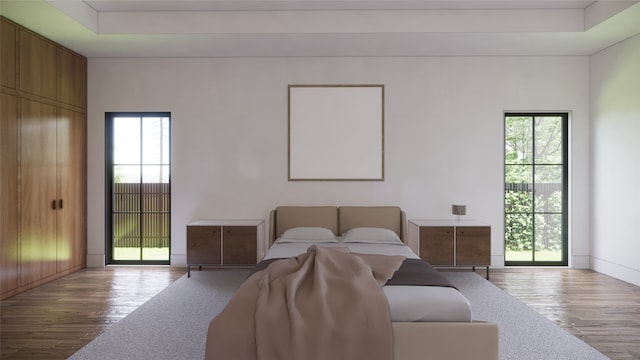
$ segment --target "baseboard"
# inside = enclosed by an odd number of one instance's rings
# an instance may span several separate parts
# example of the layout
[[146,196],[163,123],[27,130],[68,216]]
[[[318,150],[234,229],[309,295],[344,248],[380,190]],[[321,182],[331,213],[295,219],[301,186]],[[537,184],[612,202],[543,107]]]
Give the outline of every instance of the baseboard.
[[610,276],[635,285],[640,286],[640,269],[634,269],[629,267],[604,260],[599,258],[591,257],[591,268],[593,270]]
[[501,255],[492,255],[491,258],[491,267],[494,268],[503,268],[505,267],[504,262],[504,254],[499,254]]
[[105,254],[87,254],[87,267],[90,268],[100,268],[105,267],[106,261]]
[[171,267],[181,267],[186,268],[187,265],[186,256],[185,254],[171,254],[170,259],[170,263]]
[[[104,254],[87,254],[87,267],[92,268],[98,268],[105,267],[106,259]],[[170,262],[172,267],[186,267],[186,255],[182,254],[171,254]]]
[[571,258],[570,267],[576,269],[590,269],[591,267],[591,257],[587,255],[572,255]]

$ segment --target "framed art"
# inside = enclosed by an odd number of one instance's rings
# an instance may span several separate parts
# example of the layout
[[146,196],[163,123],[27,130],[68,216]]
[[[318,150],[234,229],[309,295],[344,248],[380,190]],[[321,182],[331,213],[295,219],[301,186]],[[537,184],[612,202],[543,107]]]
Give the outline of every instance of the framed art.
[[290,181],[329,181],[352,180],[384,181],[384,85],[288,85],[288,177]]

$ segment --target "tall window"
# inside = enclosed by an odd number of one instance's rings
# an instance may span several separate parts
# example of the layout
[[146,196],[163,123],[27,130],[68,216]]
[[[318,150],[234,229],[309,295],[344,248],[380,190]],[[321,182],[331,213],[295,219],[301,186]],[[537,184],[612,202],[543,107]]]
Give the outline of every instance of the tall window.
[[106,113],[106,204],[107,259],[109,264],[169,264],[170,244],[170,113]]
[[505,265],[568,265],[568,113],[505,113],[505,182],[504,193],[505,215]]

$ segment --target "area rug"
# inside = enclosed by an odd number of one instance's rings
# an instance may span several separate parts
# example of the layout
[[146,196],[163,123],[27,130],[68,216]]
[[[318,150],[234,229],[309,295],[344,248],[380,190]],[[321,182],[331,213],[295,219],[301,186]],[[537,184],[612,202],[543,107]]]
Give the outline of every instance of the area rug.
[[[246,270],[209,270],[192,272],[190,279],[185,275],[73,355],[70,359],[81,360],[106,359],[167,360],[204,358],[206,333],[210,320],[223,309],[235,291],[248,274]],[[499,324],[500,360],[549,360],[554,359],[575,360],[608,359],[604,355],[473,272],[442,272],[468,298],[472,306],[473,318]]]

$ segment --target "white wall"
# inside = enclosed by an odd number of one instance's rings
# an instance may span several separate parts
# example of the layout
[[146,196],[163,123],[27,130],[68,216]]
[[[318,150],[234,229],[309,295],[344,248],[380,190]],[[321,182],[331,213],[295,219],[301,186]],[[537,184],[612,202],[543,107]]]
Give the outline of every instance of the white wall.
[[592,268],[596,270],[640,286],[640,233],[637,228],[640,223],[640,145],[640,36],[636,36],[592,56],[591,61],[591,92],[590,97],[591,111],[592,153],[592,209],[591,213],[592,235]]
[[[268,211],[278,205],[400,205],[407,213],[408,219],[450,219],[450,204],[457,203],[467,204],[467,218],[492,224],[492,266],[503,266],[503,111],[571,111],[571,208],[572,263],[576,267],[589,267],[589,125],[588,116],[589,62],[587,57],[434,57],[430,58],[223,58],[125,59],[89,58],[88,168],[89,266],[102,266],[104,258],[104,113],[112,111],[171,111],[172,118],[172,266],[185,266],[185,224],[198,218],[243,219],[258,218],[268,220]],[[385,84],[385,182],[287,182],[287,84]]]

